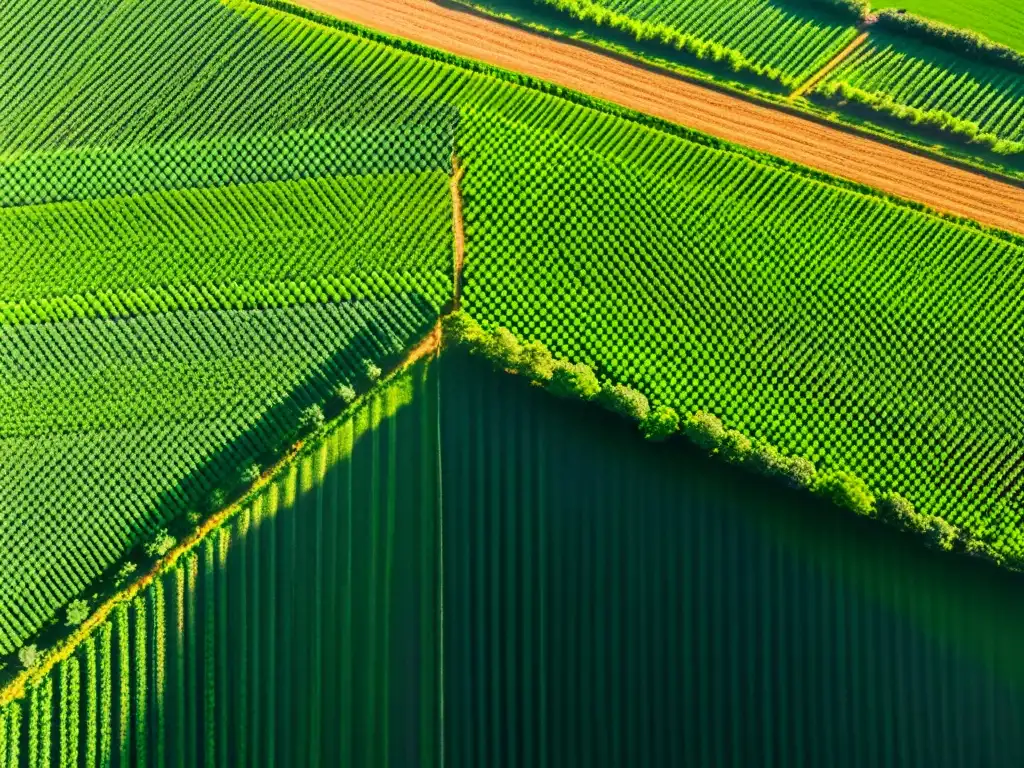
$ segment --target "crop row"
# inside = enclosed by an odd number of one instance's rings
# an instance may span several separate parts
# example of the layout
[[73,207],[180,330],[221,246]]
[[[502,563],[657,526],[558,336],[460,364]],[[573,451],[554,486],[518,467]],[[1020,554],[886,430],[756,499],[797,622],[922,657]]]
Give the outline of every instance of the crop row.
[[0,652],[11,652],[129,549],[158,527],[190,509],[205,508],[215,488],[236,483],[239,469],[273,449],[295,425],[302,409],[327,397],[337,385],[367,386],[365,360],[387,362],[423,335],[436,316],[436,309],[418,298],[397,295],[386,299],[310,305],[263,311],[176,312],[121,320],[79,320],[66,323],[8,327],[0,331],[0,356],[14,363],[2,371],[3,420],[0,424],[0,473],[11,480],[0,487],[0,505],[5,511],[0,528],[0,572]]
[[118,147],[220,136],[271,135],[297,130],[323,131],[340,126],[395,125],[405,123],[450,124],[455,115],[450,107],[379,88],[372,74],[373,58],[348,56],[349,41],[295,25],[293,19],[238,0],[222,3],[205,0],[161,0],[143,5],[76,0],[72,9],[61,3],[17,0],[5,6],[4,39],[5,65],[0,75],[0,91],[11,95],[0,103],[0,156],[92,146]]
[[[71,639],[54,664],[29,670],[24,695],[0,705],[0,765],[138,765],[323,764],[318,755],[338,754],[345,765],[384,765],[390,747],[410,745],[406,735],[435,715],[440,697],[437,657],[437,469],[420,455],[436,434],[422,425],[427,412],[400,413],[418,393],[423,408],[434,402],[422,392],[429,383],[422,368],[389,383],[287,465],[227,520],[181,553],[145,586],[121,596]],[[439,748],[431,728],[418,747],[415,765],[435,766]],[[396,467],[419,467],[419,474],[406,472],[402,483]],[[384,573],[385,556],[396,561]]]
[[887,202],[797,177],[741,158],[636,129],[633,137],[609,143],[599,121],[571,139],[466,110],[459,141],[468,170],[464,183],[467,248],[462,307],[486,324],[506,326],[522,338],[542,340],[559,356],[593,365],[603,377],[643,390],[654,404],[669,404],[685,414],[707,409],[752,438],[762,438],[827,469],[853,471],[880,490],[899,490],[927,514],[942,516],[1006,553],[1024,553],[1020,524],[1023,483],[1018,435],[1024,430],[1019,405],[1023,396],[1013,334],[1022,312],[1008,287],[1022,277],[1022,252],[1014,245]]
[[581,19],[620,30],[641,41],[654,39],[692,55],[701,60],[727,65],[737,72],[747,71],[791,89],[820,69],[857,34],[854,27],[830,16],[818,14],[808,9],[793,12],[767,0],[716,0],[712,2],[692,3],[685,0],[662,0],[652,3],[645,0],[542,0],[547,4]]
[[253,280],[309,279],[322,275],[413,270],[449,272],[452,252],[451,205],[447,177],[442,170],[422,173],[312,179],[209,189],[189,189],[91,201],[0,210],[0,242],[6,243],[0,280],[0,300],[11,302],[116,289],[134,291],[147,287]]
[[446,122],[337,127],[326,131],[297,130],[279,134],[218,137],[122,147],[89,147],[50,152],[31,153],[0,163],[0,207],[104,198],[120,195],[194,187],[212,187],[330,176],[407,173],[437,170],[449,172],[455,126],[449,118]]
[[[825,97],[834,97],[838,88],[844,86],[893,103],[889,111],[906,120],[918,124],[925,122],[929,113],[944,118],[945,124],[934,127],[951,131],[957,128],[956,121],[964,124],[961,129],[965,139],[990,145],[1002,142],[1005,150],[1024,151],[1024,81],[1019,72],[966,59],[924,44],[876,32],[870,40],[837,67],[816,90]],[[909,111],[905,115],[898,113],[897,106]]]

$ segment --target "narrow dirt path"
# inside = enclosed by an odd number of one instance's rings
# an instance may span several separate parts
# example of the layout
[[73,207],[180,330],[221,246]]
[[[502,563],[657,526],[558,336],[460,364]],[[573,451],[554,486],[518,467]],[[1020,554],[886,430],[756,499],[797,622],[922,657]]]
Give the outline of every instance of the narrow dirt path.
[[460,185],[464,173],[464,169],[458,157],[453,155],[452,161],[453,171],[450,182],[450,186],[452,198],[454,245],[453,304],[457,311],[461,305],[461,288],[465,254],[465,243],[462,200]]
[[802,117],[748,101],[561,40],[557,40],[479,15],[420,0],[299,0],[308,7],[434,47],[533,76],[806,165],[945,211],[1024,234],[1024,188]]
[[813,90],[816,85],[820,82],[833,70],[848,57],[868,39],[869,35],[868,31],[863,31],[856,38],[821,69],[790,94],[789,100],[794,100]]

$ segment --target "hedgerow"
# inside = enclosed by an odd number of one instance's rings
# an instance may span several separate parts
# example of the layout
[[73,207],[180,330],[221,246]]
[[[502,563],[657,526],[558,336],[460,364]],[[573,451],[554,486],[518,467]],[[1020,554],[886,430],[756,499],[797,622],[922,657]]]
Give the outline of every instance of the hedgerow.
[[978,60],[1004,67],[1020,72],[1024,72],[1024,54],[1012,48],[995,42],[975,31],[956,27],[895,9],[889,8],[878,11],[875,23],[879,28],[893,31],[903,35],[917,38],[926,42]]
[[[699,409],[682,420],[682,434],[698,449],[796,489],[811,493],[857,515],[875,518],[903,531],[919,535],[928,546],[944,551],[956,550],[1003,565],[1009,563],[1018,569],[1024,569],[1024,558],[1009,557],[938,516],[922,514],[900,493],[889,491],[876,495],[865,480],[852,472],[836,469],[821,471],[807,457],[784,454],[776,447],[760,439],[756,441],[734,429],[727,428],[719,417]],[[590,366],[555,357],[555,370],[572,371],[564,381],[548,388],[559,396],[596,402],[636,423],[646,439],[664,440],[679,431],[680,420],[675,410],[668,405],[659,405],[640,418],[641,409],[622,404],[647,402],[643,394],[631,388],[610,383],[600,386]],[[458,311],[443,317],[444,343],[490,360],[497,369],[526,376],[536,383],[544,384],[517,366],[514,357],[527,344],[503,327],[486,330],[466,311]],[[533,340],[529,345],[544,348],[539,342]]]
[[742,0],[738,8],[736,0],[708,2],[699,4],[669,0],[653,4],[624,0],[541,0],[546,4],[579,20],[615,29],[641,41],[653,40],[691,56],[697,61],[720,66],[735,73],[748,73],[789,90],[818,70],[856,34],[853,27],[819,18],[799,20],[771,3],[760,0]]

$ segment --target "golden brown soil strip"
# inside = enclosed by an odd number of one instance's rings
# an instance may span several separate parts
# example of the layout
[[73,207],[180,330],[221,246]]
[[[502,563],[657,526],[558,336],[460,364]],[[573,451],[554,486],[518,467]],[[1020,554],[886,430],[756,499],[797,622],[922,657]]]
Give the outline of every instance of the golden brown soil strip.
[[809,92],[834,69],[844,60],[849,56],[868,39],[869,33],[865,31],[860,34],[847,46],[841,51],[819,71],[813,75],[793,92],[789,97],[790,100],[794,100]]
[[455,309],[459,309],[461,300],[461,286],[465,252],[465,245],[462,202],[460,184],[464,171],[458,158],[453,156],[453,171],[450,183],[452,197],[454,244],[454,274],[453,301]]
[[395,35],[549,81],[870,186],[945,211],[1024,234],[1024,189],[874,140],[673,77],[564,41],[556,40],[476,14],[456,10],[423,0],[300,0],[305,6]]

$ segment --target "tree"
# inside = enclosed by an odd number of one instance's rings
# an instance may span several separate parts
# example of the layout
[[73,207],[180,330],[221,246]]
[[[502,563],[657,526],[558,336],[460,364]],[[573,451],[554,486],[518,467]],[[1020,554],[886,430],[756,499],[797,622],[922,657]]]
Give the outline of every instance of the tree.
[[341,400],[344,405],[349,405],[356,397],[356,391],[348,382],[339,382],[332,390],[332,394],[336,397]]
[[753,449],[753,444],[751,440],[741,433],[735,430],[726,430],[719,446],[719,452],[726,460],[737,464],[741,464],[747,461],[751,454]]
[[127,583],[133,576],[137,569],[137,565],[133,562],[127,561],[118,571],[115,577],[115,584],[120,587]]
[[160,528],[155,533],[152,539],[144,545],[144,550],[149,557],[157,558],[161,557],[165,554],[173,547],[176,542],[175,538],[169,534],[165,528]]
[[365,376],[371,384],[376,382],[382,376],[382,369],[371,360],[369,359],[363,359],[362,364]]
[[38,665],[40,660],[37,646],[33,644],[25,646],[19,650],[18,656],[19,660],[25,669],[31,669]]
[[520,373],[528,376],[535,381],[546,382],[553,377],[555,362],[551,353],[545,345],[539,341],[527,342],[522,346],[519,360],[518,369]]
[[254,462],[249,462],[242,470],[240,474],[240,479],[243,484],[249,485],[257,481],[260,477],[261,473],[261,469],[258,463]]
[[581,363],[574,364],[563,361],[557,361],[554,366],[552,377],[548,387],[551,392],[562,397],[577,397],[584,400],[591,400],[599,393],[601,389],[593,370],[585,364]]
[[443,329],[444,337],[454,343],[466,347],[472,352],[477,351],[485,345],[486,335],[478,322],[463,310],[458,310],[445,317],[443,321]]
[[650,406],[647,397],[642,393],[626,385],[616,384],[602,388],[600,396],[601,402],[609,409],[625,417],[642,423],[648,416],[650,412]]
[[699,410],[688,418],[683,426],[684,432],[690,440],[700,447],[710,452],[716,451],[726,438],[726,431],[721,421],[715,416],[703,410]]
[[497,327],[489,336],[486,341],[485,352],[497,369],[517,371],[521,361],[522,345],[512,332],[504,327]]
[[306,434],[310,434],[318,432],[325,425],[325,417],[322,408],[317,404],[313,404],[302,410],[299,420],[299,428],[301,433]]
[[927,525],[925,532],[929,546],[942,551],[951,551],[958,535],[958,529],[942,518],[937,516],[929,516],[925,518]]
[[79,599],[70,603],[67,609],[67,615],[66,626],[77,626],[83,623],[89,614],[88,602],[83,599]]
[[645,438],[654,441],[664,440],[679,431],[680,420],[677,412],[669,406],[659,405],[650,411],[647,419],[641,425],[641,430]]
[[804,457],[794,456],[782,456],[779,473],[790,486],[798,488],[809,488],[813,486],[816,475],[816,469],[813,463]]
[[880,519],[902,529],[911,529],[915,527],[916,518],[919,517],[912,503],[904,497],[898,493],[889,491],[883,494],[878,498],[876,506],[878,515]]
[[842,471],[836,471],[819,475],[816,486],[817,491],[837,504],[858,514],[869,516],[874,512],[874,498],[865,482],[860,478],[850,473]]

